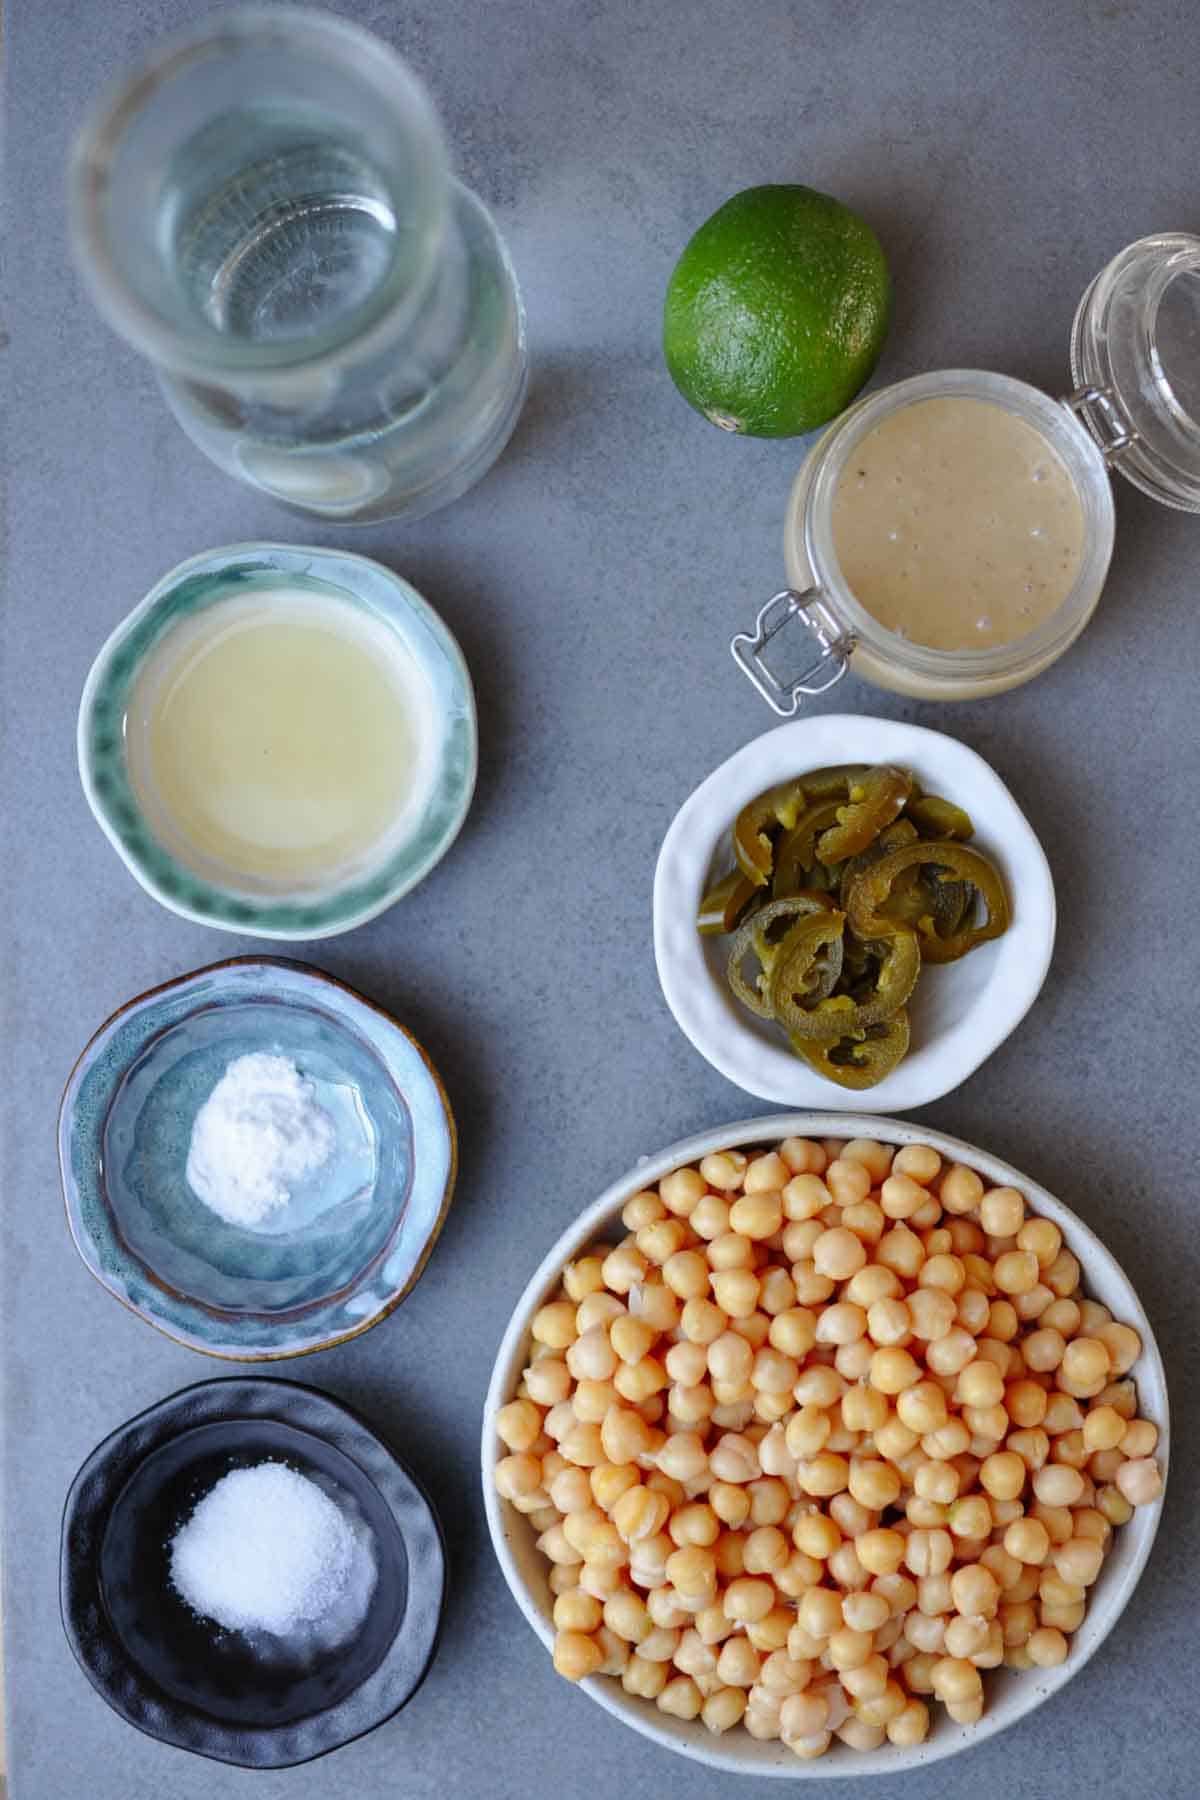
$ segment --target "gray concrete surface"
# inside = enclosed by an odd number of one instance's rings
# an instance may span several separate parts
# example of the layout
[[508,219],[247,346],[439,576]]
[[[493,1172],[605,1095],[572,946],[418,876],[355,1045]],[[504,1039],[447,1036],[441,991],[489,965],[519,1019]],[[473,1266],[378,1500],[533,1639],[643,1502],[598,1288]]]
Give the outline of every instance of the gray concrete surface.
[[[674,257],[693,228],[732,191],[759,181],[802,179],[858,205],[877,226],[894,266],[897,309],[879,380],[943,365],[985,365],[1063,390],[1071,315],[1086,281],[1125,242],[1154,228],[1200,228],[1195,88],[1200,12],[1186,0],[948,0],[943,4],[497,0],[345,0],[342,9],[389,36],[426,75],[444,108],[462,172],[496,208],[526,288],[535,373],[527,411],[507,455],[481,488],[426,524],[348,532],[301,524],[210,468],[166,415],[148,370],[98,321],[66,261],[60,191],[68,137],[90,95],[161,31],[194,15],[190,0],[44,0],[15,10],[8,73],[9,532],[3,825],[5,1504],[13,1800],[384,1800],[575,1800],[590,1795],[726,1797],[732,1784],[654,1750],[556,1678],[493,1566],[477,1486],[475,1440],[486,1377],[512,1301],[550,1238],[632,1159],[687,1131],[762,1109],[705,1067],[675,1029],[657,992],[648,925],[653,858],[672,810],[714,764],[771,722],[727,657],[728,635],[781,582],[780,524],[800,445],[730,440],[691,414],[668,383],[658,346],[660,300]],[[311,955],[393,1008],[429,1046],[452,1092],[462,1128],[462,1181],[443,1239],[417,1292],[386,1325],[294,1372],[361,1406],[399,1443],[436,1496],[452,1543],[454,1584],[437,1668],[409,1710],[385,1729],[314,1767],[265,1777],[226,1771],[140,1738],[108,1711],[78,1673],[61,1635],[55,1594],[59,1504],[77,1463],[122,1418],[217,1367],[159,1338],[95,1287],[70,1248],[53,1159],[56,1102],[73,1057],[93,1029],[132,992],[250,945],[168,917],[136,888],[89,819],[74,772],[74,712],[87,665],[108,629],[167,567],[207,545],[278,535],[347,544],[397,566],[430,596],[461,639],[478,682],[484,761],[475,809],[457,848],[418,892],[373,924]],[[1125,1263],[1160,1333],[1177,1411],[1172,1489],[1154,1558],[1117,1634],[1067,1691],[1011,1733],[920,1777],[838,1786],[861,1800],[1043,1800],[1196,1793],[1197,1421],[1196,956],[1200,523],[1119,486],[1117,556],[1098,618],[1067,659],[1029,688],[977,705],[915,705],[847,682],[833,703],[949,728],[988,756],[1030,812],[1055,868],[1061,911],[1059,948],[1043,997],[1006,1047],[927,1118],[1010,1158],[1078,1208]]]

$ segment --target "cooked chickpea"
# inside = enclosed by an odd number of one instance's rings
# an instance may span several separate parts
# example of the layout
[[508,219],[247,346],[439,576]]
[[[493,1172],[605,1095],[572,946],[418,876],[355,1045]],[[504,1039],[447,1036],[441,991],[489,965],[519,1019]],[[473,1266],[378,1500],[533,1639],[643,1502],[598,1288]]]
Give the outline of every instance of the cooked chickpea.
[[1101,1325],[1094,1334],[1109,1352],[1111,1369],[1114,1376],[1124,1376],[1141,1354],[1141,1339],[1133,1328],[1120,1323],[1110,1322]]
[[739,1724],[746,1712],[747,1696],[744,1690],[736,1686],[718,1688],[706,1696],[702,1704],[700,1718],[710,1732],[719,1735]]
[[842,1345],[857,1341],[862,1338],[867,1329],[868,1316],[862,1307],[846,1300],[826,1307],[817,1320],[815,1334],[816,1343]]
[[699,1172],[708,1187],[722,1191],[734,1191],[742,1186],[748,1165],[748,1159],[744,1153],[735,1150],[707,1154],[699,1163]]
[[1015,1189],[1008,1187],[999,1187],[982,1194],[978,1204],[980,1222],[984,1231],[991,1237],[1016,1237],[1025,1219],[1025,1206],[1023,1197]]
[[687,1217],[706,1192],[706,1182],[697,1170],[684,1166],[667,1174],[659,1183],[659,1194],[668,1211],[680,1217]]
[[555,1638],[553,1656],[554,1666],[557,1672],[572,1681],[580,1681],[598,1672],[605,1659],[603,1650],[593,1637],[574,1630],[559,1630]]
[[1152,1456],[1157,1447],[1158,1437],[1157,1428],[1149,1421],[1134,1419],[1128,1423],[1121,1442],[1121,1449],[1124,1456],[1130,1459],[1142,1459]]
[[564,1349],[573,1342],[576,1336],[576,1307],[571,1301],[561,1300],[544,1305],[534,1316],[530,1328],[534,1339],[555,1349]]
[[745,1318],[756,1310],[759,1288],[759,1277],[747,1268],[715,1269],[710,1278],[713,1297],[717,1305],[733,1319]]
[[872,1512],[880,1512],[895,1503],[900,1495],[902,1487],[901,1476],[894,1467],[883,1461],[867,1459],[855,1459],[850,1464],[848,1480],[849,1492],[860,1505]]
[[872,1359],[869,1379],[872,1386],[888,1395],[897,1395],[920,1380],[922,1371],[907,1350],[893,1345],[878,1349]]
[[1036,1630],[1029,1637],[1026,1647],[1031,1661],[1036,1667],[1049,1668],[1057,1666],[1066,1660],[1069,1645],[1066,1638],[1061,1631],[1042,1627]]
[[1116,1487],[1127,1502],[1135,1507],[1151,1503],[1160,1497],[1163,1486],[1161,1472],[1153,1457],[1143,1457],[1124,1462],[1116,1475]]
[[771,1237],[781,1229],[784,1217],[781,1194],[777,1191],[749,1191],[739,1197],[730,1207],[729,1220],[731,1232],[753,1241],[761,1241]]

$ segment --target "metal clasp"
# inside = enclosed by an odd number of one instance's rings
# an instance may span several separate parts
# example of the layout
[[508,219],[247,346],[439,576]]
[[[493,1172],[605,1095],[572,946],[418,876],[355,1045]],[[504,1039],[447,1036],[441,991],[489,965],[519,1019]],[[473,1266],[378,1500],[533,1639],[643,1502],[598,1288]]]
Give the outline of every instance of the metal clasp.
[[1089,384],[1078,388],[1063,398],[1063,404],[1081,418],[1099,447],[1107,466],[1112,464],[1137,440],[1137,435],[1121,412],[1110,388]]
[[[738,633],[729,645],[735,661],[778,716],[789,719],[799,711],[802,696],[817,696],[827,691],[845,675],[856,640],[841,625],[814,588],[802,594],[789,588],[774,595],[758,613],[754,635]],[[790,680],[780,680],[770,668],[763,655],[768,646],[795,618],[817,643],[821,652],[815,661]]]

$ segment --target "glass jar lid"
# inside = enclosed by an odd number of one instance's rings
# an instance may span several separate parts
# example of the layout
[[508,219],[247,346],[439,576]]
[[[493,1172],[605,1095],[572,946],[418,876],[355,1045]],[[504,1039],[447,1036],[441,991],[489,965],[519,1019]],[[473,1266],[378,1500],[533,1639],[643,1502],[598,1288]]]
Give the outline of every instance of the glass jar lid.
[[1149,235],[1128,246],[1102,270],[1083,295],[1071,331],[1071,369],[1076,391],[1069,399],[1112,467],[1157,501],[1186,511],[1200,511],[1200,236],[1174,232]]

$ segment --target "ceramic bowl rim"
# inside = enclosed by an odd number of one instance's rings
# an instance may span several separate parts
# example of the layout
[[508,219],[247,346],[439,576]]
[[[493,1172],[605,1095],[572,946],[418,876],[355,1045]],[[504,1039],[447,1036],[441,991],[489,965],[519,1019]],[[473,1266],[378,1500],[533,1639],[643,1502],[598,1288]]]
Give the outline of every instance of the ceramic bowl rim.
[[[930,1143],[945,1156],[975,1168],[993,1182],[1019,1186],[1035,1211],[1057,1222],[1082,1262],[1085,1276],[1099,1267],[1121,1292],[1127,1320],[1142,1334],[1143,1349],[1137,1363],[1140,1411],[1159,1428],[1158,1458],[1166,1491],[1169,1453],[1169,1402],[1165,1370],[1154,1330],[1131,1283],[1115,1258],[1082,1218],[1039,1184],[996,1155],[929,1127],[888,1116],[814,1111],[785,1112],[738,1121],[694,1133],[645,1158],[612,1183],[567,1226],[541,1260],[515,1302],[493,1366],[484,1409],[481,1439],[481,1473],[488,1532],[510,1594],[548,1653],[554,1630],[527,1588],[509,1544],[506,1525],[520,1517],[496,1494],[491,1473],[504,1448],[495,1431],[496,1412],[514,1394],[533,1312],[556,1283],[564,1263],[599,1235],[631,1195],[672,1169],[723,1148],[758,1146],[791,1136],[877,1139],[890,1144]],[[1163,1509],[1163,1499],[1151,1507],[1137,1509],[1121,1535],[1132,1533],[1130,1561],[1114,1571],[1101,1605],[1093,1604],[1081,1632],[1092,1626],[1088,1642],[1057,1668],[1024,1672],[1016,1696],[1005,1695],[972,1727],[957,1727],[939,1719],[937,1732],[921,1746],[839,1754],[805,1763],[793,1757],[759,1765],[738,1755],[726,1738],[713,1739],[700,1725],[664,1720],[651,1703],[634,1700],[612,1678],[593,1676],[579,1684],[586,1694],[616,1718],[665,1749],[730,1774],[795,1779],[893,1775],[962,1753],[1024,1718],[1065,1686],[1107,1639],[1133,1593],[1153,1547]]]
[[[294,1360],[350,1342],[389,1317],[408,1296],[422,1276],[443,1229],[456,1188],[459,1160],[457,1123],[446,1088],[428,1052],[412,1032],[388,1010],[336,976],[290,957],[251,954],[223,959],[172,978],[126,1000],[93,1032],[73,1063],[58,1106],[57,1133],[60,1188],[72,1242],[87,1271],[109,1296],[158,1333],[190,1350],[226,1362],[261,1364]],[[212,1349],[148,1313],[113,1287],[91,1253],[91,1240],[75,1217],[68,1154],[70,1111],[79,1079],[93,1052],[132,1010],[201,978],[226,970],[242,968],[281,968],[337,990],[376,1015],[409,1042],[420,1059],[438,1095],[448,1134],[448,1165],[444,1189],[436,1220],[404,1285],[370,1315],[351,1328],[286,1351],[247,1349],[237,1351]]]
[[[151,1404],[109,1432],[89,1453],[72,1478],[62,1510],[59,1564],[59,1607],[64,1634],[79,1667],[98,1694],[126,1723],[153,1739],[227,1765],[249,1768],[286,1768],[313,1761],[369,1733],[395,1715],[419,1690],[437,1654],[448,1582],[448,1567],[440,1519],[420,1480],[360,1411],[319,1388],[277,1377],[225,1376],[191,1384]],[[205,1720],[213,1747],[188,1742],[153,1723],[195,1716],[186,1704],[167,1695],[145,1704],[148,1682],[107,1619],[92,1558],[85,1577],[79,1571],[77,1541],[81,1526],[92,1535],[100,1531],[126,1482],[151,1453],[200,1424],[228,1424],[243,1419],[280,1423],[342,1451],[381,1496],[408,1551],[415,1536],[423,1558],[408,1554],[410,1595],[419,1580],[435,1599],[429,1643],[421,1645],[414,1675],[396,1677],[386,1667],[395,1658],[413,1608],[407,1604],[398,1631],[380,1665],[337,1704],[284,1727],[220,1726]],[[88,1606],[96,1614],[106,1645],[115,1647],[143,1705],[124,1704],[87,1652]],[[336,1718],[367,1686],[389,1687],[382,1698],[386,1709],[347,1736],[336,1735]],[[267,1751],[282,1738],[300,1739],[298,1755],[288,1750],[282,1761],[263,1755],[247,1760],[232,1751],[250,1741]],[[129,1457],[119,1457],[130,1439],[150,1435]],[[177,1415],[200,1407],[201,1417],[188,1416],[174,1428]],[[103,1485],[97,1495],[86,1491],[98,1477]],[[299,1410],[302,1423],[288,1415]],[[117,1457],[116,1470],[105,1469]]]
[[[429,601],[402,575],[370,556],[336,547],[289,544],[274,540],[244,540],[197,553],[169,569],[110,631],[90,665],[80,699],[75,733],[78,774],[90,811],[119,858],[145,892],[168,911],[210,929],[285,942],[318,941],[350,931],[380,915],[421,882],[453,846],[469,814],[478,775],[478,723],[473,684],[465,657],[455,635]],[[127,637],[188,577],[203,570],[215,573],[222,562],[232,564],[248,556],[304,558],[322,565],[359,564],[392,586],[407,608],[429,628],[461,686],[469,749],[465,779],[444,831],[421,860],[373,899],[345,913],[337,912],[337,891],[312,904],[335,908],[334,915],[322,925],[288,926],[215,917],[167,891],[145,862],[125,844],[96,785],[88,737],[97,695],[108,676],[111,663]],[[167,848],[155,839],[158,852],[171,867],[182,866]],[[216,893],[226,891],[207,879],[202,885]],[[236,897],[253,911],[254,903],[243,896]]]
[[[1039,839],[1007,785],[979,752],[948,733],[872,715],[824,714],[787,722],[755,737],[719,764],[683,801],[664,835],[655,870],[653,897],[654,954],[661,992],[678,1027],[705,1061],[741,1090],[783,1107],[854,1111],[867,1104],[879,1112],[911,1110],[939,1099],[969,1078],[1011,1036],[1039,995],[1051,962],[1056,934],[1056,901],[1052,873]],[[838,1089],[780,1045],[767,1045],[725,1003],[705,962],[700,938],[690,923],[695,903],[692,874],[702,886],[705,869],[693,870],[697,850],[710,841],[713,818],[721,815],[720,836],[750,799],[784,777],[772,764],[798,772],[830,762],[821,739],[832,740],[833,761],[866,749],[860,760],[959,764],[990,790],[997,818],[979,824],[983,840],[1020,857],[1023,869],[1019,913],[1027,952],[1018,983],[991,997],[987,1018],[977,1018],[968,1036],[924,1045],[874,1088],[862,1091]],[[1004,939],[984,946],[977,954],[1004,951]],[[686,936],[677,924],[686,911]]]

